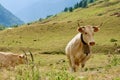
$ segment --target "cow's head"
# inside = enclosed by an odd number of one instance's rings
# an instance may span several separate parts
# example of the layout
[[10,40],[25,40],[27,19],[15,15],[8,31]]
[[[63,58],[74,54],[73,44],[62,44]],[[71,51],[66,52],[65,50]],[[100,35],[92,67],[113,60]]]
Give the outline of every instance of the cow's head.
[[21,54],[19,55],[18,56],[19,60],[18,63],[20,64],[24,64],[28,62],[26,55],[22,54]]
[[100,31],[99,30],[98,26],[79,26],[78,30],[83,36],[83,38],[84,42],[91,46],[95,45],[95,42],[93,36],[94,36],[94,32]]

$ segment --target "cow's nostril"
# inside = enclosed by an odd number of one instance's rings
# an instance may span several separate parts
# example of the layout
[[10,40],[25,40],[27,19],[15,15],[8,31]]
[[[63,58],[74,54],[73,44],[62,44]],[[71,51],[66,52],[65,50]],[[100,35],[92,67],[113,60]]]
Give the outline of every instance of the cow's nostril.
[[91,46],[95,45],[95,42],[91,42],[89,43]]

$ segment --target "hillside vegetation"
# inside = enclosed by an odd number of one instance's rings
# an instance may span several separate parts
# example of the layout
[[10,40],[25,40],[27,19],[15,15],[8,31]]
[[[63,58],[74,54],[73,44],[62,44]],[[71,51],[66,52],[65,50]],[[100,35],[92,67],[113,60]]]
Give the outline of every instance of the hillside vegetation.
[[[30,64],[17,66],[13,69],[0,69],[1,70],[0,75],[0,79],[5,80],[120,80],[120,55],[114,53],[120,53],[120,52],[115,52],[115,49],[119,49],[120,47],[120,22],[119,24],[120,18],[120,1],[118,0],[97,0],[94,4],[89,4],[88,8],[82,8],[77,9],[72,12],[63,12],[61,13],[44,20],[30,23],[21,26],[17,28],[2,30],[4,31],[0,31],[0,51],[9,51],[18,53],[22,53],[22,50],[28,51],[29,49],[34,55],[34,62],[30,62]],[[75,73],[71,73],[67,70],[69,70],[68,60],[64,54],[64,49],[67,43],[78,33],[77,30],[78,25],[76,24],[79,22],[81,26],[88,25],[100,25],[102,22],[103,24],[104,25],[100,26],[100,31],[95,34],[96,45],[93,48],[92,52],[97,54],[93,54],[91,58],[86,64],[85,69],[84,67],[83,71],[79,71]],[[28,58],[30,58],[29,55]]]
[[[120,12],[120,1],[118,0],[110,0],[105,2],[104,0],[99,0],[94,3],[89,5],[89,7],[87,8],[82,9],[80,8],[73,11],[75,12],[68,12],[64,13],[64,12],[51,17],[42,21],[39,21],[31,23],[21,26],[18,28],[11,29],[9,30],[5,30],[0,32],[0,44],[1,50],[9,50],[16,49],[14,50],[25,49],[31,49],[36,50],[42,52],[64,52],[64,49],[69,40],[79,32],[75,31],[77,30],[77,24],[79,21],[81,26],[88,25],[101,25],[99,24],[103,23],[103,25],[99,27],[101,28],[99,32],[95,34],[95,39],[98,47],[109,46],[109,47],[114,44],[113,43],[109,41],[112,39],[116,39],[118,44],[120,44],[120,27],[120,22],[119,24],[120,16],[119,18]],[[118,15],[115,15],[115,13],[118,13]]]

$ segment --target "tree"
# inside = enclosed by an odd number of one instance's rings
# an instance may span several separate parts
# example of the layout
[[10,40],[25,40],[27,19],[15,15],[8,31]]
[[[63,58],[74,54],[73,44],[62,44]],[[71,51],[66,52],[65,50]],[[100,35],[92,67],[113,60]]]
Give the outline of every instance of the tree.
[[74,5],[74,9],[77,9],[79,7],[79,3],[77,3]]
[[54,15],[48,15],[46,18],[46,19],[52,17]]
[[64,10],[64,12],[68,12],[68,9],[67,6]]
[[82,2],[81,0],[78,4],[78,7],[82,7]]
[[88,5],[87,0],[83,0],[82,3],[82,8],[86,8]]
[[71,7],[69,7],[69,12],[73,12],[73,8]]
[[40,18],[39,21],[42,21],[44,19]]
[[93,0],[89,0],[89,3],[93,3],[95,1]]

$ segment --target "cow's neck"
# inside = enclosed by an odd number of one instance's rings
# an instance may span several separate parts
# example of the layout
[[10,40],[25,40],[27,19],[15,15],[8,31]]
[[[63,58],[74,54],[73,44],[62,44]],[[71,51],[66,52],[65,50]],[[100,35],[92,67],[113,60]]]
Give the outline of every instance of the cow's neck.
[[88,45],[87,44],[83,39],[83,34],[81,34],[81,40],[84,45]]
[[90,52],[90,47],[83,39],[83,34],[81,34],[81,41],[83,45],[82,50],[83,48],[83,51],[87,56]]

